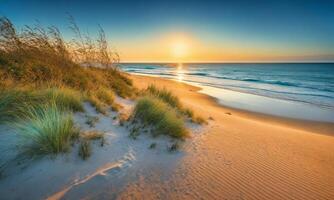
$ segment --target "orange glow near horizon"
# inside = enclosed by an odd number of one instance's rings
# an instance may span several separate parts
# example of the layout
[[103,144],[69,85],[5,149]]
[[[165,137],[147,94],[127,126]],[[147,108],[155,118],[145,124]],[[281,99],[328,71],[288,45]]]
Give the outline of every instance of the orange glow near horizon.
[[[298,47],[294,48],[286,49],[279,46],[268,49],[268,44],[250,44],[228,40],[221,42],[216,42],[207,38],[202,38],[196,37],[188,33],[170,33],[168,34],[156,35],[151,37],[139,38],[130,41],[125,39],[116,45],[120,54],[122,62],[166,62],[175,63],[198,62],[277,62],[284,61],[303,60],[312,59],[312,53]],[[318,57],[322,55],[322,52],[318,52]],[[225,45],[221,45],[222,42]]]

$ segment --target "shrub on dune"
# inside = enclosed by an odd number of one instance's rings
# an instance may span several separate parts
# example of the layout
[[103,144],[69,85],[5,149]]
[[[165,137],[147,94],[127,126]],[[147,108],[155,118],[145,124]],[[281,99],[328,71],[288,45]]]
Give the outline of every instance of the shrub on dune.
[[152,97],[143,97],[138,101],[134,111],[133,117],[140,120],[142,123],[152,125],[155,129],[155,133],[168,135],[173,137],[180,138],[187,136],[188,133],[184,125],[183,120],[178,117],[176,111],[168,105],[159,99]]
[[62,111],[54,104],[40,106],[35,108],[30,108],[26,113],[28,120],[23,120],[19,122],[14,123],[14,127],[22,137],[22,142],[21,144],[22,150],[30,155],[56,154],[68,151],[70,146],[70,142],[77,133],[74,127],[74,124],[70,113],[66,113]]

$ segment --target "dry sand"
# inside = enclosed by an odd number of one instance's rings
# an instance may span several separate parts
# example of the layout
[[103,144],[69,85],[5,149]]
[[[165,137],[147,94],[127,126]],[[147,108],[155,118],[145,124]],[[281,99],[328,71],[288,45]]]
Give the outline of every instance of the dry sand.
[[131,75],[135,85],[142,88],[152,83],[159,86],[167,87],[180,97],[185,105],[191,107],[200,115],[213,118],[202,135],[194,139],[185,149],[187,154],[177,168],[173,169],[171,177],[166,180],[161,180],[159,170],[151,171],[149,176],[143,177],[135,183],[130,184],[123,192],[121,196],[125,198],[152,199],[162,198],[167,199],[316,199],[334,199],[334,124],[307,122],[284,119],[230,109],[218,105],[212,98],[196,92],[198,88],[181,83],[157,78]]
[[[182,148],[179,152],[169,153],[165,148],[173,142],[167,137],[152,138],[147,134],[141,134],[136,141],[128,137],[129,131],[124,127],[118,126],[118,120],[112,120],[116,113],[110,111],[109,116],[98,115],[91,106],[85,103],[86,113],[75,113],[75,121],[85,130],[93,129],[105,132],[107,144],[101,148],[98,142],[93,145],[93,154],[88,160],[82,161],[78,156],[77,148],[73,148],[72,152],[68,155],[59,156],[55,159],[45,158],[33,162],[22,168],[22,165],[13,166],[0,181],[0,199],[157,199],[304,199],[334,199],[334,128],[333,124],[308,122],[278,118],[223,107],[217,104],[215,100],[203,94],[198,93],[198,88],[181,83],[163,79],[139,76],[131,76],[136,86],[143,88],[152,83],[162,87],[166,87],[179,96],[185,105],[194,109],[195,113],[207,118],[212,118],[207,125],[202,126],[187,124],[193,135],[182,144]],[[0,133],[5,144],[16,144],[10,129],[0,126]],[[90,128],[85,124],[86,114],[99,116],[100,120],[94,128]],[[127,111],[132,107],[134,102],[122,99],[118,99]],[[0,148],[1,157],[9,154]],[[153,142],[158,146],[154,149],[148,148]]]

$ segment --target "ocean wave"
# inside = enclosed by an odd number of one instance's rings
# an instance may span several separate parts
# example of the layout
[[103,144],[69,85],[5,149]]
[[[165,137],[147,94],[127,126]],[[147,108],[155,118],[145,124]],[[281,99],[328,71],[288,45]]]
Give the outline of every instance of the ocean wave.
[[301,85],[299,84],[285,81],[273,80],[264,80],[258,79],[246,78],[244,79],[240,79],[241,81],[256,82],[268,84],[278,85],[287,86],[295,86],[297,87]]

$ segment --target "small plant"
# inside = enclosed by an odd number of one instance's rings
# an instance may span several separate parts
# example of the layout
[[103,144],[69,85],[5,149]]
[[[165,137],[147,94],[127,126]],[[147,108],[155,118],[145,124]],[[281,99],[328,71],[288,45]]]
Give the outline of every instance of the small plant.
[[89,125],[91,127],[95,127],[96,123],[100,122],[99,121],[99,117],[95,116],[87,116],[86,122],[85,123]]
[[174,142],[174,143],[169,146],[168,145],[168,150],[169,152],[173,152],[177,151],[180,147],[179,143],[178,142]]
[[207,124],[207,122],[204,118],[197,116],[195,118],[194,116],[191,120],[192,122],[202,125],[203,124]]
[[112,111],[117,112],[123,107],[119,104],[114,102],[111,106]]
[[139,130],[139,128],[137,127],[133,127],[130,132],[129,137],[135,140],[136,140],[139,135],[140,135]]
[[128,121],[129,117],[127,114],[123,113],[119,113],[118,118],[119,116],[119,122],[120,126],[123,126],[126,121]]
[[194,116],[194,114],[193,110],[189,109],[190,108],[186,108],[182,110],[183,114],[188,117],[191,118],[195,117]]
[[149,149],[153,149],[156,148],[156,143],[151,143],[149,147]]
[[88,140],[82,140],[80,143],[79,149],[79,153],[78,153],[80,157],[84,160],[85,160],[89,157],[91,156],[91,148],[90,141]]
[[103,139],[104,137],[104,133],[96,131],[85,131],[87,132],[82,132],[80,135],[80,137],[86,140],[94,140]]
[[106,144],[106,140],[105,137],[102,137],[101,139],[100,146],[102,147]]

